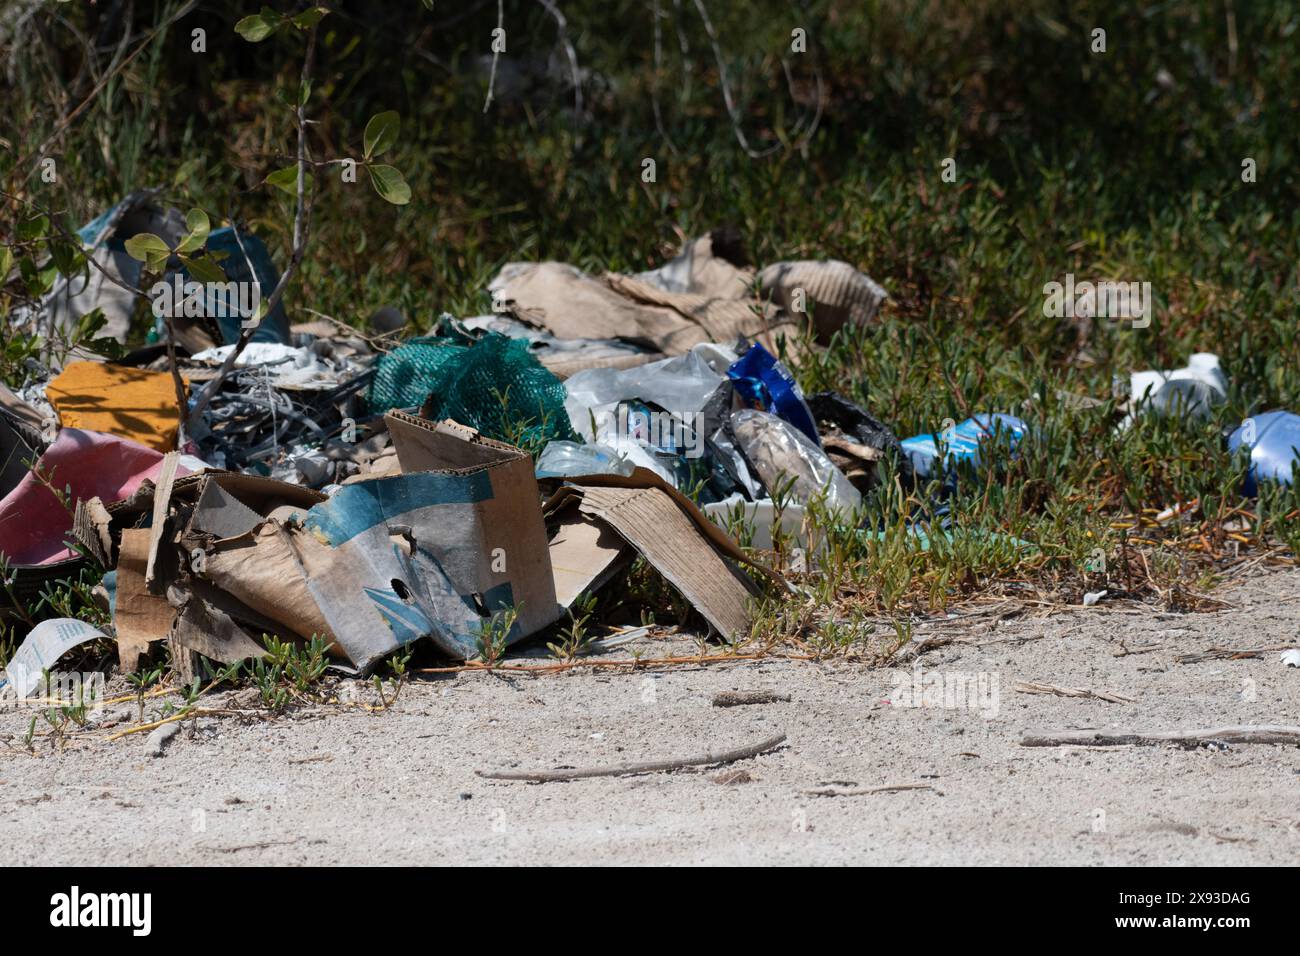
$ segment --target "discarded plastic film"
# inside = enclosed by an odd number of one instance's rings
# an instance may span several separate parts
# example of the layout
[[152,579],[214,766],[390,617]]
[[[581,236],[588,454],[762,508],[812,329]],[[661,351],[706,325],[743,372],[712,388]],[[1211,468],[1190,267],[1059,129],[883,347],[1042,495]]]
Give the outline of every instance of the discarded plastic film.
[[28,634],[7,665],[5,681],[0,681],[0,690],[10,691],[20,699],[27,699],[39,686],[44,671],[53,669],[59,659],[75,647],[97,639],[108,639],[106,634],[84,621],[68,618],[57,618],[41,622]]
[[995,434],[1004,437],[1013,452],[1028,432],[1026,424],[1017,417],[1000,413],[989,415],[978,415],[962,422],[938,436],[926,433],[903,440],[900,444],[909,457],[915,474],[920,477],[930,477],[937,474],[939,457],[938,440],[942,439],[947,448],[944,458],[944,470],[950,470],[959,462],[967,462],[978,468],[981,462],[981,446],[994,438]]

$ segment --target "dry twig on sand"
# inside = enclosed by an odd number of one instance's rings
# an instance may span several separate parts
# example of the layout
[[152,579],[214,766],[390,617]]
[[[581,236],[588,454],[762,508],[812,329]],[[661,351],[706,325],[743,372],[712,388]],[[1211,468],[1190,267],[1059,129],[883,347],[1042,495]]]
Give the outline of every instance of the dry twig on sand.
[[1065,687],[1036,682],[1017,681],[1014,686],[1015,691],[1028,694],[1047,694],[1066,697],[1095,699],[1113,703],[1134,703],[1134,699],[1117,693],[1102,691],[1097,691],[1087,688]]
[[1291,643],[1252,648],[1230,648],[1212,647],[1203,652],[1181,655],[1175,658],[1176,662],[1182,664],[1196,663],[1209,660],[1254,658],[1266,653],[1289,650],[1298,646],[1293,642]]
[[1157,732],[1131,731],[1077,731],[1054,734],[1030,734],[1022,739],[1021,745],[1033,747],[1079,745],[1102,746],[1122,746],[1133,745],[1156,746],[1167,743],[1173,743],[1188,747],[1211,743],[1240,744],[1300,744],[1300,727],[1276,725],[1257,725],[1253,726],[1233,726],[1200,730]]
[[859,796],[893,792],[920,790],[927,790],[939,792],[934,786],[928,784],[908,783],[858,789],[841,789],[834,787],[824,787],[802,790],[802,794],[812,796],[843,797]]
[[775,748],[787,739],[783,733],[756,744],[716,754],[706,754],[693,757],[636,763],[626,763],[603,768],[569,769],[530,772],[526,771],[476,771],[476,775],[486,779],[534,782],[557,782],[588,778],[668,771],[688,767],[730,763],[759,755]]

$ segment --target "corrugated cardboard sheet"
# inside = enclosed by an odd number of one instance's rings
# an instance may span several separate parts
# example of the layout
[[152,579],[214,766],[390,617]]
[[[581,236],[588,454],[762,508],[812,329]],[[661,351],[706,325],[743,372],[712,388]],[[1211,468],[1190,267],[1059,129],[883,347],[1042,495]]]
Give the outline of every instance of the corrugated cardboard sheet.
[[[722,635],[730,640],[742,635],[750,623],[749,602],[757,588],[736,565],[745,565],[783,584],[779,576],[750,560],[733,540],[677,490],[646,469],[636,469],[631,476],[586,476],[560,488],[544,508],[557,530],[550,549],[559,592],[566,604],[583,591],[595,589],[619,561],[627,557],[626,548],[616,546],[618,538],[646,558],[700,613]],[[618,537],[602,533],[602,527]]]

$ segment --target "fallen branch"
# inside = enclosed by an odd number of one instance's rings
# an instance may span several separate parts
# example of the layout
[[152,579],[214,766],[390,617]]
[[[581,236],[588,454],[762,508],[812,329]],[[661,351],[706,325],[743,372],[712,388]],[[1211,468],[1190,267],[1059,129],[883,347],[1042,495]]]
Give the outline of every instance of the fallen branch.
[[717,754],[706,754],[693,757],[636,763],[626,763],[603,768],[594,768],[529,772],[525,771],[475,771],[477,776],[487,779],[535,782],[558,782],[589,778],[669,771],[687,767],[731,763],[759,755],[775,748],[787,739],[783,733],[756,744]]
[[1119,649],[1112,652],[1112,657],[1121,657],[1149,653],[1157,650],[1165,646],[1164,644],[1155,644],[1136,647],[1131,647],[1121,644]]
[[841,789],[834,787],[825,787],[802,790],[802,794],[811,796],[848,797],[868,795],[891,792],[918,790],[927,790],[939,792],[934,786],[927,784],[911,783],[913,784],[900,784],[861,789]]
[[1065,687],[1035,682],[1017,681],[1013,688],[1016,692],[1031,694],[1053,695],[1066,697],[1095,699],[1113,703],[1134,703],[1134,699],[1115,693],[1082,688]]
[[1277,725],[1259,725],[1255,726],[1234,726],[1202,730],[1158,732],[1125,731],[1115,732],[1088,731],[1068,732],[1052,735],[1028,735],[1022,739],[1021,746],[1038,747],[1080,745],[1103,746],[1123,746],[1132,745],[1155,746],[1170,743],[1191,747],[1209,743],[1248,744],[1283,744],[1300,745],[1300,727]]
[[1244,659],[1257,657],[1266,653],[1289,650],[1298,646],[1295,642],[1284,644],[1253,648],[1232,648],[1212,647],[1203,652],[1181,655],[1175,658],[1176,663],[1184,664],[1201,662],[1209,660],[1228,659]]
[[898,650],[891,659],[890,662],[896,665],[902,664],[917,659],[923,654],[961,641],[964,636],[954,635],[937,635],[909,642]]
[[278,846],[287,846],[300,842],[301,836],[290,840],[270,841],[230,846],[201,846],[200,849],[222,853],[234,853],[254,849],[263,849]]
[[256,715],[258,711],[226,708],[193,708],[159,720],[123,730],[103,738],[109,742],[114,741],[129,735],[147,732],[171,723],[190,719],[202,716],[247,716]]

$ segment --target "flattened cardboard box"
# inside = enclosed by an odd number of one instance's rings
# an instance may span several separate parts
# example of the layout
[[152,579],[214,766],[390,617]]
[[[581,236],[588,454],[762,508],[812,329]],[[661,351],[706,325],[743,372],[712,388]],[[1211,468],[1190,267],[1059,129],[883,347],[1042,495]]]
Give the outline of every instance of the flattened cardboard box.
[[220,481],[222,493],[204,490],[207,507],[197,510],[190,529],[210,536],[218,529],[240,531],[236,536],[210,541],[202,576],[242,603],[307,639],[315,633],[332,640],[362,672],[399,646],[427,635],[448,654],[464,659],[478,653],[483,624],[495,612],[513,606],[519,615],[506,641],[513,642],[555,621],[563,613],[556,601],[532,458],[514,447],[480,437],[471,429],[396,412],[386,416],[402,473],[351,483],[285,522],[254,507],[262,521],[248,529],[249,515],[236,504],[250,505],[232,482]]
[[627,545],[643,555],[701,614],[725,639],[735,639],[748,629],[751,619],[749,600],[758,590],[753,581],[728,561],[747,566],[784,585],[780,576],[749,559],[731,538],[676,489],[648,470],[637,468],[631,476],[586,476],[560,488],[544,507],[557,531],[551,543],[551,558],[562,603],[569,604],[579,593],[596,589],[626,555]]
[[[512,606],[519,614],[506,642],[516,641],[554,622],[563,613],[556,598],[532,457],[513,446],[481,437],[472,429],[449,422],[437,423],[400,412],[390,412],[385,417],[402,472],[401,476],[374,480],[382,491],[397,486],[412,493],[415,506],[389,524],[409,526],[418,553],[429,558],[449,582],[461,601],[473,610],[474,633],[458,632],[454,654],[469,656],[478,651],[478,628],[490,614]],[[362,482],[343,489],[338,495],[367,486]]]

